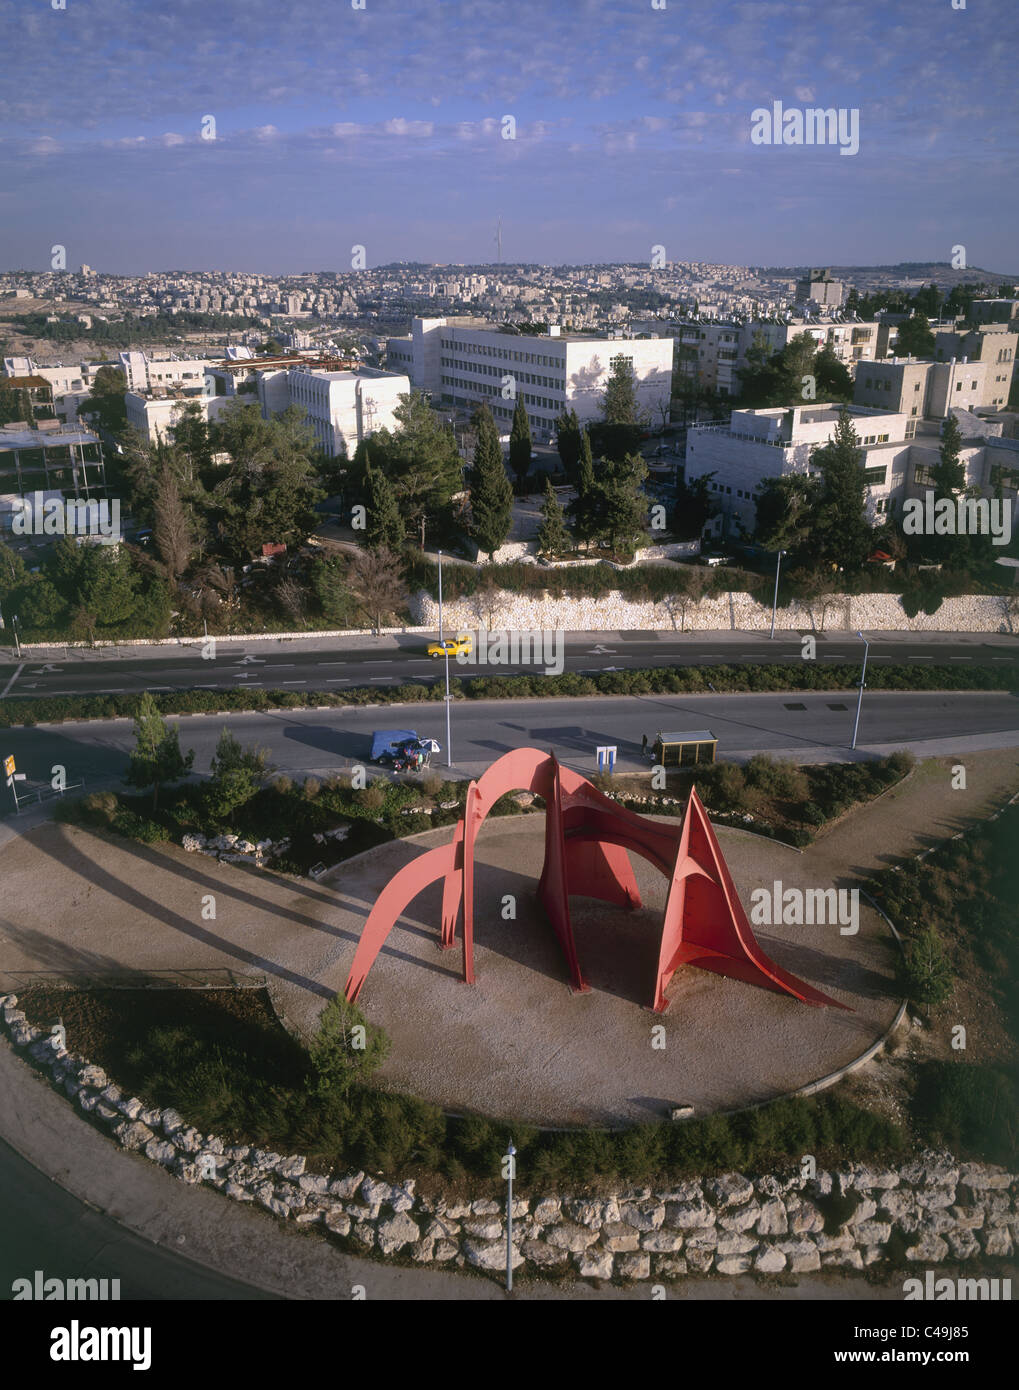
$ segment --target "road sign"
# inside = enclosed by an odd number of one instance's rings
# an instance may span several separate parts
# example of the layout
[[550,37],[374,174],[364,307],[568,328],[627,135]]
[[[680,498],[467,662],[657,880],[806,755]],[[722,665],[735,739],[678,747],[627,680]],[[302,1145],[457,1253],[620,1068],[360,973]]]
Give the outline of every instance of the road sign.
[[601,746],[597,748],[597,760],[599,773],[605,772],[612,773],[614,769],[617,751],[617,746]]
[[5,757],[4,766],[5,776],[11,776],[16,772],[14,755],[9,755]]

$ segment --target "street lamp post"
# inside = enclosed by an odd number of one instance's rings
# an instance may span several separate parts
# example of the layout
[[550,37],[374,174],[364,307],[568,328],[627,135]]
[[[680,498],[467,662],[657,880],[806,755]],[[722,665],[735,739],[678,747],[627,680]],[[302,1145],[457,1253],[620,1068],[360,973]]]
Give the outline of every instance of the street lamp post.
[[513,1181],[515,1166],[515,1156],[516,1152],[514,1144],[510,1140],[507,1153],[508,1162],[507,1167],[507,1244],[506,1267],[506,1284],[507,1292],[512,1292],[513,1282],[513,1258],[512,1235],[513,1209]]
[[777,609],[777,604],[781,559],[787,552],[780,549],[777,554],[775,584],[774,590],[772,618],[771,622],[770,639],[774,639]]
[[[447,756],[447,768],[452,768],[451,749],[451,702],[449,672],[449,655],[448,650],[444,650],[445,674],[445,693]],[[438,559],[439,626],[439,642],[445,647],[444,641],[442,591],[442,550],[437,551]]]
[[861,675],[851,748],[855,751],[857,744],[857,736],[860,718],[865,681],[867,662],[869,651],[869,642],[863,636],[862,632],[858,631],[856,635],[864,642],[865,650]]

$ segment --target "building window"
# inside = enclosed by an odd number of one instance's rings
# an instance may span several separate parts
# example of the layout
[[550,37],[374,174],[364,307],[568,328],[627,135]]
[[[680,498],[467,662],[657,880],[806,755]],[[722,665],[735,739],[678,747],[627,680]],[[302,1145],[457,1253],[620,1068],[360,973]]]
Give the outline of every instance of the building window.
[[868,486],[875,485],[884,485],[886,480],[887,472],[887,465],[881,465],[883,466],[867,468],[864,471],[864,478],[865,482]]

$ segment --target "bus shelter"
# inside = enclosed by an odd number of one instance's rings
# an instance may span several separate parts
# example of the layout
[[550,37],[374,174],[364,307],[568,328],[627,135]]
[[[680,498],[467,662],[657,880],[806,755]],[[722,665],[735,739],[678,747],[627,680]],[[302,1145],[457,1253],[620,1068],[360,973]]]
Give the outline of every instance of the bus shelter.
[[709,729],[700,731],[658,732],[653,749],[655,763],[668,767],[693,766],[703,762],[715,762],[717,739]]

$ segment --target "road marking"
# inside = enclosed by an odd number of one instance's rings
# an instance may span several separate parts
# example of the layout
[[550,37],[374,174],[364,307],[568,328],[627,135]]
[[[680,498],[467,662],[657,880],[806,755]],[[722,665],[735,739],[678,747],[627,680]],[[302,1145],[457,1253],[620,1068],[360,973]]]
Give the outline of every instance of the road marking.
[[1,699],[7,694],[22,671],[26,663],[21,662],[11,677],[0,696]]
[[973,658],[970,656],[950,656],[949,660],[956,660],[960,661],[965,660],[967,661]]
[[94,693],[104,694],[107,693],[125,693],[125,688],[114,688],[110,689],[106,689],[100,690]]
[[933,660],[933,656],[923,656],[909,655],[907,659],[912,660]]
[[282,683],[284,685],[303,685],[307,684],[307,680],[289,680]]
[[1003,657],[994,657],[990,659],[993,661],[1013,661],[1015,658]]
[[350,683],[350,678],[327,678],[326,683]]
[[282,669],[293,669],[296,663],[283,663],[281,664],[273,664],[267,665],[267,670]]

